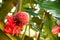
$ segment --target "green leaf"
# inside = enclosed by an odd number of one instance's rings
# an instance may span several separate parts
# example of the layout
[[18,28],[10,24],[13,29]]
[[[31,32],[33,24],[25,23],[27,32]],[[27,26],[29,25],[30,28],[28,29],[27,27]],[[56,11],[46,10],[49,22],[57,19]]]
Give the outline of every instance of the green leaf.
[[41,19],[42,19],[42,18],[44,14],[44,9],[42,8],[41,7],[38,13]]
[[0,28],[3,32],[4,28],[4,23],[2,22],[0,22]]
[[18,40],[18,38],[16,38],[16,37],[9,34],[5,34],[12,40]]
[[30,26],[30,28],[37,32],[38,30],[39,32],[39,28],[35,25],[32,23],[28,26]]
[[45,20],[44,18],[45,24],[44,25],[44,29],[46,33],[50,38],[52,40],[57,40],[57,36],[52,34],[51,32],[52,28],[56,25],[54,18],[53,18],[51,14],[50,16],[50,14],[46,12],[45,15]]
[[25,11],[27,12],[31,15],[36,16],[39,14],[32,12],[34,11]]
[[33,40],[33,38],[25,35],[25,36],[24,40]]
[[[40,25],[42,21],[42,20],[38,18],[40,17],[33,17],[31,20],[30,26],[33,30],[38,31],[40,31],[39,27],[40,29]],[[34,24],[35,22],[36,24],[37,25]]]
[[17,35],[13,36],[18,40],[19,40],[23,39],[19,37],[22,35],[18,36],[20,35],[16,36]]
[[60,3],[55,1],[46,1],[42,3],[40,3],[41,8],[42,7],[48,9],[54,9],[52,10],[60,9]]
[[11,40],[1,29],[0,31],[0,40]]
[[36,25],[39,29],[40,27],[41,22],[42,24],[42,19],[39,19],[39,17],[33,17],[31,21],[36,23]]
[[60,18],[58,17],[54,17],[59,20],[60,20]]
[[34,8],[29,8],[29,7],[28,3],[26,3],[22,5],[23,7],[22,6],[22,11],[28,12],[30,15],[37,16],[39,14],[35,13],[34,12]]
[[40,17],[33,17],[31,21],[36,23],[40,25],[42,21],[42,20],[38,18]]
[[58,15],[60,15],[60,9],[56,10],[55,9],[55,13]]
[[60,14],[60,2],[54,1],[45,1],[41,3],[39,3],[39,4],[41,8],[43,8],[51,10],[55,10],[56,14]]
[[0,21],[3,21],[5,17],[8,13],[9,11],[10,13],[11,8],[12,10],[13,5],[12,1],[3,1],[3,3],[1,7],[0,8]]

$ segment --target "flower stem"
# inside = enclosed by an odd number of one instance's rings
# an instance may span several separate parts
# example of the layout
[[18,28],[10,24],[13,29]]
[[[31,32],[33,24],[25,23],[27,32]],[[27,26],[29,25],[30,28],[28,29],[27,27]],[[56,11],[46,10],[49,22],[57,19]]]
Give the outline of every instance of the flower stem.
[[26,25],[25,30],[22,36],[22,40],[24,40],[26,29],[27,31],[27,27]]
[[18,3],[17,12],[20,11],[21,13],[22,1],[23,0],[18,0]]

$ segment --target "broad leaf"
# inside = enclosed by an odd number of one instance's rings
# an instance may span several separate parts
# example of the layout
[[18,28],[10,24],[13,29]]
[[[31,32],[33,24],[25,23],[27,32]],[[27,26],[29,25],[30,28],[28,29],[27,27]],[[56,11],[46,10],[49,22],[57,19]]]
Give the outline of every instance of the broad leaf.
[[60,14],[59,11],[60,13],[60,2],[52,1],[45,1],[41,3],[39,3],[40,7],[47,9],[54,10],[56,11],[56,14]]

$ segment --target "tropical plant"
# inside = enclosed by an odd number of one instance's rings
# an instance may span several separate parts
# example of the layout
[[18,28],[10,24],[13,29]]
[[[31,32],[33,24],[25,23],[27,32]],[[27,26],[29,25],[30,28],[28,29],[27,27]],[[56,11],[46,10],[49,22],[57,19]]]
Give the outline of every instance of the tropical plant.
[[54,1],[50,0],[0,0],[1,1],[3,2],[0,2],[0,40],[60,40],[60,35],[59,37],[60,29],[60,23],[59,25],[60,21],[60,0],[52,0]]

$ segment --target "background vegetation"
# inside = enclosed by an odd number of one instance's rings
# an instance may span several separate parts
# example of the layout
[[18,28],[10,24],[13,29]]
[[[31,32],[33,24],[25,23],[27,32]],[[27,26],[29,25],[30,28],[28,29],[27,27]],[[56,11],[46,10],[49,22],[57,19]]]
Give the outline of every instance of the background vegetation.
[[[33,39],[40,40],[59,40],[59,38],[58,34],[56,35],[52,34],[51,32],[52,28],[56,26],[58,23],[59,25],[60,17],[60,0],[53,0],[55,1],[47,0],[2,0],[2,3],[0,3],[0,40],[35,40]],[[13,36],[9,34],[7,34],[4,32],[5,22],[4,23],[6,15],[9,13],[15,14],[18,10],[22,11],[27,12],[30,14],[30,21],[28,25],[27,24],[27,28],[22,29],[25,31],[23,33],[17,36],[18,35]],[[31,36],[32,32],[30,31],[33,30],[33,31],[36,35]],[[16,8],[15,11],[12,12],[11,10],[13,10],[11,9],[15,7]],[[20,4],[19,5],[19,3],[20,3]],[[27,30],[26,31],[26,29],[27,29]],[[27,33],[27,31],[28,31],[28,32]],[[38,37],[37,38],[37,36],[38,36]]]

